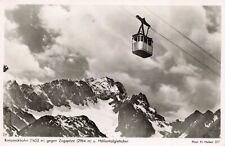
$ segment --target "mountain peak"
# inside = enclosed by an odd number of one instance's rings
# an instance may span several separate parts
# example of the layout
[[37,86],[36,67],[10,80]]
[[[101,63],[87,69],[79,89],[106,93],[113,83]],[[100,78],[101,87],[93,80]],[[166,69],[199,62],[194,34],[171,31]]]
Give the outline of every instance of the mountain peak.
[[216,115],[220,115],[221,112],[219,108],[214,114]]
[[208,111],[204,112],[209,114],[210,112],[210,114],[213,113],[211,110],[206,110]]
[[195,110],[193,114],[198,115],[202,114],[199,110]]
[[207,117],[209,116],[213,116],[214,115],[212,111],[208,110],[207,110],[203,115]]
[[139,95],[132,95],[131,100],[130,101],[134,104],[141,105],[146,108],[148,108],[150,106],[148,101],[146,95],[142,93],[137,94]]
[[185,122],[190,123],[194,121],[199,118],[199,117],[203,115],[199,110],[195,110],[193,113],[188,116],[185,120]]

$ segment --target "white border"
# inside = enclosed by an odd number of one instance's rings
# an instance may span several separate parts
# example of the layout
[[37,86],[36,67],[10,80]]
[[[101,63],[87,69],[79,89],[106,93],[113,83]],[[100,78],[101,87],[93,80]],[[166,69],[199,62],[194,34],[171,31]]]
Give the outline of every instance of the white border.
[[[4,6],[14,4],[58,4],[81,5],[146,5],[164,5],[169,6],[169,5],[173,6],[186,5],[220,5],[222,9],[222,22],[221,26],[222,29],[221,42],[221,82],[221,134],[220,143],[216,144],[196,144],[192,143],[192,140],[196,140],[198,141],[203,140],[203,141],[208,139],[178,138],[128,138],[129,142],[126,144],[115,144],[118,145],[142,145],[175,146],[192,146],[190,145],[201,146],[208,145],[212,146],[216,145],[217,146],[225,146],[225,117],[224,113],[225,107],[225,98],[224,100],[225,92],[224,88],[225,86],[225,66],[224,64],[225,60],[224,56],[225,50],[225,41],[224,43],[225,37],[224,38],[225,30],[225,0],[16,0],[18,1],[12,0],[4,0],[0,2],[0,42],[0,57],[0,61],[1,67],[3,66],[4,52],[3,53],[4,37],[4,32],[3,34],[4,26],[4,19],[1,19],[4,14]],[[49,145],[60,146],[64,143],[55,143],[51,144],[41,143],[4,143],[4,139],[0,133],[0,145],[9,146],[14,145],[18,146],[21,145],[25,146],[26,145],[34,145],[32,146],[41,145]],[[86,143],[71,143],[65,145],[100,145],[98,146],[105,145],[116,145],[113,143],[101,143],[93,144],[95,143],[90,144]],[[4,109],[0,108],[1,113],[0,116],[1,120],[0,125],[0,131],[4,130],[3,129],[3,110]],[[3,73],[1,70],[0,75],[0,86],[3,87]],[[3,93],[0,99],[1,107],[3,104]],[[43,138],[46,139],[57,139],[51,137],[49,138]],[[79,139],[77,138],[63,138],[66,139]],[[2,93],[3,88],[0,88],[0,93]],[[209,139],[212,140],[219,140],[217,139]],[[96,138],[90,138],[93,139],[98,139]],[[120,138],[123,139],[128,139],[126,138]],[[59,139],[61,138],[56,138]]]

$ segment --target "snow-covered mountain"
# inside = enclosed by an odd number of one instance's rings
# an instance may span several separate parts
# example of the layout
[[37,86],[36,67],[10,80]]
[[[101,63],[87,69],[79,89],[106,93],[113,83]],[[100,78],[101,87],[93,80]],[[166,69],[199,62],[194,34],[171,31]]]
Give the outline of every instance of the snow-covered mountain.
[[204,113],[199,112],[201,111],[196,110],[196,111],[187,117],[184,121],[181,121],[177,120],[176,122],[174,122],[170,124],[174,127],[173,128],[172,130],[174,135],[171,136],[173,137],[178,137],[197,138],[203,138],[205,137],[216,138],[220,137],[220,110],[218,110],[214,113],[210,111],[209,110]]
[[[62,79],[39,85],[28,85],[24,84],[20,85],[15,81],[9,81],[4,86],[4,135],[13,136],[63,136],[67,137],[71,136],[78,137],[219,137],[220,133],[220,113],[219,109],[215,114],[209,111],[203,114],[197,111],[190,115],[183,121],[177,121],[170,123],[165,120],[149,103],[146,96],[141,93],[137,95],[128,96],[124,87],[121,83],[107,77],[96,79],[92,78],[80,80],[68,80]],[[206,130],[202,131],[202,126]]]
[[23,136],[44,136],[49,137],[47,136],[62,137],[105,137],[107,136],[102,133],[101,133],[93,121],[92,121],[87,117],[83,115],[81,116],[67,117],[62,115],[54,116],[49,116],[47,115],[40,118],[31,124],[27,126],[18,132],[18,135]]

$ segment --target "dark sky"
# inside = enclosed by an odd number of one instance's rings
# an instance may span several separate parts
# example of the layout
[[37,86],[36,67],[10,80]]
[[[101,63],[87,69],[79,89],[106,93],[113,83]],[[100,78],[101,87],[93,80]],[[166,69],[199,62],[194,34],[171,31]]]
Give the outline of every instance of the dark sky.
[[[155,7],[137,6],[130,7],[126,6],[69,6],[21,5],[6,10],[5,14],[6,18],[5,37],[5,62],[10,68],[6,75],[5,79],[15,79],[20,83],[38,84],[55,79],[62,78],[80,79],[86,77],[102,77],[107,76],[123,83],[129,94],[138,94],[140,91],[147,95],[150,104],[158,110],[158,112],[170,119],[185,117],[196,109],[203,112],[208,109],[215,110],[220,106],[219,86],[220,82],[220,78],[201,64],[206,64],[216,72],[220,73],[220,68],[218,63],[187,40],[182,37],[175,31],[166,25],[151,13],[152,11],[164,19],[170,24],[175,27],[193,40],[208,52],[220,60],[221,12],[220,7],[205,6],[200,7],[182,6],[174,6],[170,7],[160,6]],[[135,17],[136,14],[143,15],[153,28],[175,42],[196,58],[202,63],[196,62],[194,59],[166,41],[154,32],[150,31],[150,35],[154,41],[154,54],[152,58],[144,59],[136,56],[131,53],[131,38],[132,34],[136,33],[140,23]]]

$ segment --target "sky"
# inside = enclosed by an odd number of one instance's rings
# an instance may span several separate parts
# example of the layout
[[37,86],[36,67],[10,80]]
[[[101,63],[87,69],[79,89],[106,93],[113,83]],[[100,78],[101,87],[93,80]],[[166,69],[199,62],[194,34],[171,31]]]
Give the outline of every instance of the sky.
[[[219,6],[85,6],[53,5],[15,5],[6,9],[5,14],[5,48],[4,52],[5,56],[5,63],[10,67],[4,76],[5,81],[10,80],[17,80],[18,83],[39,84],[47,82],[56,79],[69,78],[74,80],[91,77],[109,77],[122,83],[125,87],[129,95],[143,93],[147,96],[150,105],[169,120],[173,120],[177,118],[182,119],[197,109],[203,112],[210,110],[214,111],[220,108],[220,77],[215,73],[220,73],[220,64],[174,30],[162,21],[161,18],[187,36],[217,59],[220,60],[221,48],[221,10]],[[174,42],[185,50],[185,52],[170,43],[151,30],[148,36],[153,38],[153,57],[144,59],[132,54],[131,36],[137,32],[141,23],[134,17],[138,14],[145,18],[152,28],[169,39]],[[197,62],[193,57],[198,59]],[[205,65],[209,66],[209,70]]]

